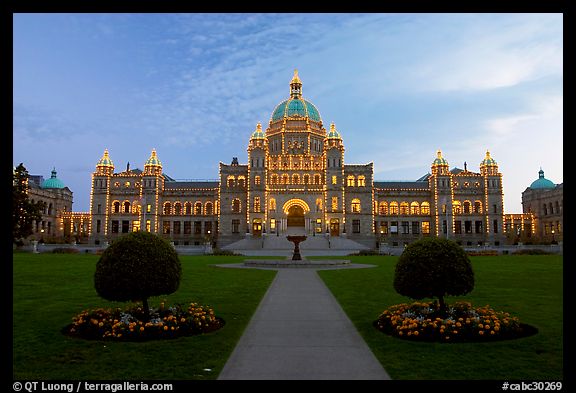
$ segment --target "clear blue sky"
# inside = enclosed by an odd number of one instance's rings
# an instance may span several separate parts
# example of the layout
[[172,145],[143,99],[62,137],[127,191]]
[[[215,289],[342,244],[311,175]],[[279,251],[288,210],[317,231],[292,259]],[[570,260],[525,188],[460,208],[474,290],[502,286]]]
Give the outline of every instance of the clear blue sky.
[[60,179],[74,192],[74,211],[89,211],[91,172],[107,147],[118,172],[130,166],[141,168],[155,147],[166,174],[177,179],[217,179],[219,161],[229,163],[234,155],[244,164],[247,160],[246,146],[258,121],[266,127],[275,106],[289,95],[289,82],[296,67],[303,83],[303,96],[316,105],[327,128],[334,121],[345,142],[345,162],[359,164],[374,162],[375,180],[415,180],[428,172],[439,148],[451,166],[464,167],[476,172],[488,148],[503,174],[506,213],[521,213],[521,194],[543,167],[546,177],[556,183],[563,183],[563,19],[561,14],[448,14],[15,14],[13,46],[13,165],[23,162],[30,173],[48,177],[55,166]]

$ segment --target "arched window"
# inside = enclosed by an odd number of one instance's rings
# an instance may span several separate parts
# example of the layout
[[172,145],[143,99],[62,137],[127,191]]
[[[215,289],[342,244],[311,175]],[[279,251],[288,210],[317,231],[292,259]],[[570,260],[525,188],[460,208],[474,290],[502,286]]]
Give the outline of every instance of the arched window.
[[175,202],[174,205],[174,214],[177,215],[181,215],[182,213],[182,204],[179,202]]
[[453,214],[461,214],[462,212],[462,207],[460,201],[456,201],[458,200],[454,201],[453,202]]
[[209,201],[205,203],[205,213],[206,215],[210,215],[214,214],[213,210],[213,206],[212,202]]
[[390,214],[392,214],[397,215],[399,212],[398,206],[398,202],[394,201],[391,201],[389,205],[389,210]]
[[310,178],[308,174],[305,174],[303,177],[303,182],[305,185],[309,184]]
[[114,201],[113,204],[113,212],[116,213],[120,213],[120,202],[118,201]]
[[278,182],[278,176],[275,174],[274,173],[271,177],[271,184],[276,185]]
[[235,183],[235,177],[233,176],[228,176],[227,179],[227,183],[229,188],[234,187]]
[[420,208],[421,214],[424,215],[429,215],[430,213],[430,206],[429,202],[422,202]]
[[48,210],[48,215],[52,215],[53,204],[51,203],[49,203]]
[[269,202],[269,209],[272,211],[276,211],[276,200],[273,198],[271,198]]
[[260,198],[261,197],[258,196],[254,197],[254,201],[253,206],[254,206],[253,208],[254,212],[260,212],[261,208],[260,203]]
[[240,213],[241,211],[241,203],[240,199],[236,198],[232,201],[232,212],[235,213]]
[[314,177],[314,184],[319,185],[320,183],[320,176],[319,174],[315,174]]
[[547,206],[544,202],[543,207],[543,211],[544,215],[547,215],[548,213]]
[[401,215],[405,215],[409,214],[409,204],[406,202],[401,202],[400,207],[400,213]]
[[356,186],[355,185],[355,180],[354,176],[350,175],[347,178],[347,186],[352,187]]
[[293,174],[292,179],[292,184],[299,184],[300,182],[300,178],[298,174]]
[[477,200],[477,201],[474,202],[474,213],[482,214],[482,202]]
[[421,214],[420,213],[420,206],[417,201],[416,203],[415,201],[410,204],[410,214],[415,215]]
[[352,213],[360,213],[361,211],[361,207],[360,200],[355,198],[355,199],[352,200],[351,205],[351,209]]
[[463,202],[463,210],[464,214],[470,214],[471,212],[471,202],[467,200]]
[[194,215],[201,215],[202,213],[202,202],[198,201],[194,203]]
[[244,186],[245,188],[245,177],[243,176],[239,176],[238,179],[238,186],[243,188]]
[[364,187],[365,185],[365,176],[361,175],[359,175],[357,180],[358,182],[358,187]]
[[556,214],[560,214],[560,206],[558,201],[555,201],[555,208]]
[[289,184],[289,178],[288,174],[283,174],[282,177],[282,184]]
[[190,202],[186,202],[185,205],[185,213],[186,215],[190,215],[192,212],[192,206]]
[[123,212],[126,213],[130,213],[130,205],[131,205],[129,201],[124,201],[123,204]]
[[169,202],[165,202],[163,207],[163,211],[165,215],[167,215],[171,214],[171,203]]
[[379,208],[378,210],[380,215],[384,215],[388,214],[388,205],[386,201],[381,201],[379,204]]

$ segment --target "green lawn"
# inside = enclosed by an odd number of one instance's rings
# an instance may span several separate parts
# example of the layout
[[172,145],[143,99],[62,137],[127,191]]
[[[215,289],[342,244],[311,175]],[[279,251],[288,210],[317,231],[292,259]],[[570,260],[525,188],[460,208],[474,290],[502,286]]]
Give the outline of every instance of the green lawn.
[[93,277],[98,255],[74,255],[13,253],[13,374],[15,379],[192,379],[216,379],[235,346],[261,299],[275,275],[274,271],[247,269],[227,269],[207,266],[211,264],[241,262],[244,257],[182,256],[183,274],[179,290],[172,295],[152,299],[151,307],[166,299],[170,303],[195,301],[199,303],[213,306],[216,315],[224,319],[226,323],[221,330],[205,335],[186,337],[173,340],[155,341],[141,343],[121,342],[117,343],[88,341],[66,337],[60,333],[61,328],[70,323],[74,315],[87,308],[124,306],[120,304],[108,302],[98,297],[94,289]]
[[[170,340],[139,343],[107,343],[73,339],[62,335],[59,330],[69,323],[74,315],[87,308],[119,306],[98,298],[93,285],[93,275],[98,257],[93,255],[70,255],[13,253],[13,300],[13,365],[14,379],[216,379],[274,276],[274,271],[250,269],[225,269],[208,266],[217,263],[233,263],[242,261],[246,257],[182,256],[183,276],[179,291],[169,296],[152,299],[153,306],[165,298],[170,303],[194,301],[213,306],[217,315],[226,321],[224,328],[210,334]],[[443,344],[409,342],[387,336],[374,328],[371,324],[387,306],[411,300],[394,293],[392,282],[396,257],[371,256],[367,257],[350,257],[353,262],[375,264],[377,268],[319,271],[320,275],[335,295],[366,341],[393,379],[449,379],[562,380],[562,256],[524,256],[472,257],[475,274],[475,289],[467,296],[447,300],[466,299],[479,306],[488,304],[497,310],[507,311],[539,329],[539,334],[522,339],[489,343]]]
[[447,344],[412,342],[390,337],[374,328],[372,323],[384,309],[391,305],[412,301],[397,294],[393,288],[394,267],[398,258],[384,256],[350,257],[353,262],[375,264],[377,268],[323,271],[318,272],[336,297],[367,343],[393,379],[443,379],[548,380],[559,380],[563,378],[563,321],[562,256],[519,256],[471,257],[475,275],[475,288],[468,296],[447,298],[448,302],[467,299],[477,306],[490,305],[496,310],[506,311],[519,317],[520,321],[538,327],[538,335],[520,339],[488,343]]

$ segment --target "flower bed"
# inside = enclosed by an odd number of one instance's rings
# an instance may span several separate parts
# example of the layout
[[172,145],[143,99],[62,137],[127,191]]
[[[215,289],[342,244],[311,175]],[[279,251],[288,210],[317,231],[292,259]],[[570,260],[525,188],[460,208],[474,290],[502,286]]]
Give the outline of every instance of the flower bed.
[[155,339],[168,339],[212,332],[221,328],[224,324],[223,320],[215,316],[212,308],[194,303],[184,306],[178,304],[167,308],[162,302],[159,308],[150,308],[150,321],[145,321],[144,314],[142,307],[134,307],[124,310],[119,308],[113,309],[103,309],[85,310],[73,318],[73,323],[63,328],[63,333],[70,336],[98,340],[133,341],[141,341]]
[[375,327],[387,334],[400,338],[422,341],[449,342],[470,342],[504,340],[528,336],[537,333],[537,329],[529,325],[520,323],[517,317],[513,317],[508,313],[493,310],[488,306],[473,308],[470,302],[457,302],[448,307],[448,312],[446,316],[442,317],[435,302],[424,303],[420,302],[415,302],[411,304],[401,304],[392,306],[383,312],[375,322]]

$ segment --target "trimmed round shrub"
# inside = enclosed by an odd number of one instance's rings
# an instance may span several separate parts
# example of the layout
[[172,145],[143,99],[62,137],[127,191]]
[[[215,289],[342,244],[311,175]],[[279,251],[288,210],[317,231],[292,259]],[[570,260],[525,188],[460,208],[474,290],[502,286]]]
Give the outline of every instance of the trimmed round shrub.
[[100,297],[112,301],[142,301],[145,314],[149,316],[148,298],[152,296],[166,295],[174,292],[178,289],[181,277],[181,264],[177,253],[167,241],[154,234],[147,232],[134,232],[123,236],[116,240],[104,251],[97,264],[94,278],[95,288]]
[[441,313],[446,314],[446,306],[443,298],[448,295],[455,296],[467,294],[474,288],[474,275],[470,260],[463,248],[451,240],[440,238],[425,238],[408,245],[400,257],[395,269],[394,288],[399,294],[415,299],[432,298],[438,298]]

